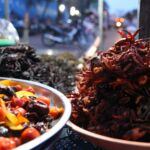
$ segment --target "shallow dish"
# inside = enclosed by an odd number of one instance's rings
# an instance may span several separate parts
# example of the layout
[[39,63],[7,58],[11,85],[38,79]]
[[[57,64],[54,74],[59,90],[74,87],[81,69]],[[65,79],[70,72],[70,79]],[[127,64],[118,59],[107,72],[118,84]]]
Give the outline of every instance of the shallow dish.
[[69,127],[73,130],[78,133],[84,138],[88,141],[100,147],[104,148],[108,150],[150,150],[150,143],[142,142],[138,142],[123,140],[109,137],[93,133],[81,128],[70,121],[67,122],[68,127]]
[[37,138],[31,141],[21,145],[15,148],[15,150],[27,150],[32,149],[43,143],[47,140],[49,139],[50,141],[49,145],[50,144],[59,136],[57,136],[68,120],[70,116],[71,112],[71,105],[68,99],[60,92],[55,89],[52,88],[43,84],[31,81],[17,79],[11,78],[6,78],[0,77],[0,80],[10,80],[14,81],[18,83],[24,87],[32,86],[35,89],[36,93],[36,94],[46,96],[46,97],[50,97],[51,101],[51,105],[56,105],[54,106],[62,107],[64,108],[64,112],[60,118],[53,122],[53,126],[48,131]]

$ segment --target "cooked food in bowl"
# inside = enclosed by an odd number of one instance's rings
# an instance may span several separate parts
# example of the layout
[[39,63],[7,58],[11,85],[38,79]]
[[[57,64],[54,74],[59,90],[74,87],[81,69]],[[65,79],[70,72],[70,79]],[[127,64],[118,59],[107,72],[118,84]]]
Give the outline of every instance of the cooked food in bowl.
[[[42,95],[42,91],[44,93],[45,92],[48,96],[46,89],[43,88],[41,92],[37,91],[36,92],[37,88],[32,87],[30,81],[29,82],[25,87],[22,81],[18,82],[15,80],[0,80],[0,149],[12,149],[22,144],[32,140],[47,132],[53,125],[54,121],[55,121],[63,115],[64,109],[65,108],[53,105],[54,106],[50,105],[51,101],[50,96],[46,97],[45,95]],[[52,97],[54,96],[51,93]]]
[[87,61],[82,71],[78,74],[77,87],[78,91],[71,94],[69,96],[71,100],[73,109],[72,112],[71,121],[77,125],[85,129],[99,134],[122,139],[135,141],[150,142],[150,76],[150,45],[149,40],[143,39],[135,40],[136,33],[132,35],[128,32],[125,33],[121,32],[121,34],[124,38],[119,41],[106,51],[97,53],[97,56]]

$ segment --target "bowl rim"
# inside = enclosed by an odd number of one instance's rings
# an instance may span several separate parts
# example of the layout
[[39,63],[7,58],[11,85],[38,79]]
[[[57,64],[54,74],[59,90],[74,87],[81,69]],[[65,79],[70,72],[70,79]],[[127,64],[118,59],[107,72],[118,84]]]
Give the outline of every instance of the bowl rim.
[[137,146],[141,147],[150,148],[150,143],[143,142],[131,141],[120,139],[115,138],[102,135],[91,132],[84,129],[76,125],[72,122],[70,120],[67,122],[67,126],[71,128],[73,130],[79,133],[80,134],[87,136],[89,136],[91,138],[97,139],[99,140],[108,141],[108,142],[120,144],[133,146]]
[[51,128],[45,133],[35,139],[30,141],[15,148],[15,150],[26,150],[31,149],[39,145],[52,137],[61,130],[69,119],[71,114],[71,104],[67,97],[63,94],[57,90],[51,87],[38,82],[25,80],[14,78],[0,77],[0,80],[11,80],[25,83],[30,84],[44,88],[51,91],[52,92],[56,95],[61,99],[62,103],[64,106],[64,112],[59,121]]

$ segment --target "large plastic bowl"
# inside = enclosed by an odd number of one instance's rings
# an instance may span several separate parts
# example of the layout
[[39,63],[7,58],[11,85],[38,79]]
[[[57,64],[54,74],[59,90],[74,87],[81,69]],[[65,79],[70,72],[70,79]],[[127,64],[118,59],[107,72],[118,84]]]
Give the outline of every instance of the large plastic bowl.
[[93,144],[106,149],[107,150],[150,150],[150,143],[142,142],[138,142],[123,140],[109,137],[97,134],[94,133],[81,128],[70,121],[67,122],[68,127],[69,127],[76,132],[80,134],[83,138],[92,143],[93,143]]
[[55,89],[54,89],[50,87],[36,82],[23,80],[11,78],[6,78],[0,77],[0,81],[3,80],[11,80],[18,84],[22,85],[24,87],[32,86],[35,90],[36,94],[42,95],[50,98],[51,100],[51,105],[56,105],[54,106],[62,107],[64,108],[64,112],[60,118],[53,122],[53,126],[47,132],[43,134],[39,137],[31,141],[21,145],[14,149],[17,150],[27,150],[35,148],[36,150],[36,147],[45,142],[48,140],[49,142],[48,144],[50,145],[57,139],[59,134],[61,130],[64,126],[68,120],[70,116],[71,112],[71,105],[68,99],[60,92]]

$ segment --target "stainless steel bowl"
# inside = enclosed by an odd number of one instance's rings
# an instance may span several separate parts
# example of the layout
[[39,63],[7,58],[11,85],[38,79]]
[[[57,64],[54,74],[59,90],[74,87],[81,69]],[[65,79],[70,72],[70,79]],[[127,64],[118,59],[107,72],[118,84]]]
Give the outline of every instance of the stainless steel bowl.
[[34,148],[39,145],[46,141],[46,140],[51,139],[49,144],[52,144],[50,143],[54,141],[52,140],[56,140],[57,136],[56,136],[64,126],[68,120],[71,114],[71,105],[69,101],[62,93],[57,90],[43,84],[31,81],[17,79],[11,78],[6,78],[0,77],[0,80],[10,80],[23,86],[24,87],[32,86],[35,90],[36,92],[36,94],[45,96],[50,98],[51,102],[51,105],[56,105],[54,106],[62,107],[64,108],[64,112],[62,116],[60,118],[53,122],[53,124],[52,128],[49,129],[48,132],[45,133],[39,137],[18,147],[14,150],[28,150]]
[[150,150],[150,143],[142,142],[129,141],[120,139],[113,138],[97,134],[86,130],[82,128],[81,128],[70,121],[68,121],[67,124],[68,128],[69,127],[76,132],[80,134],[83,138],[97,146],[104,148],[108,150]]

